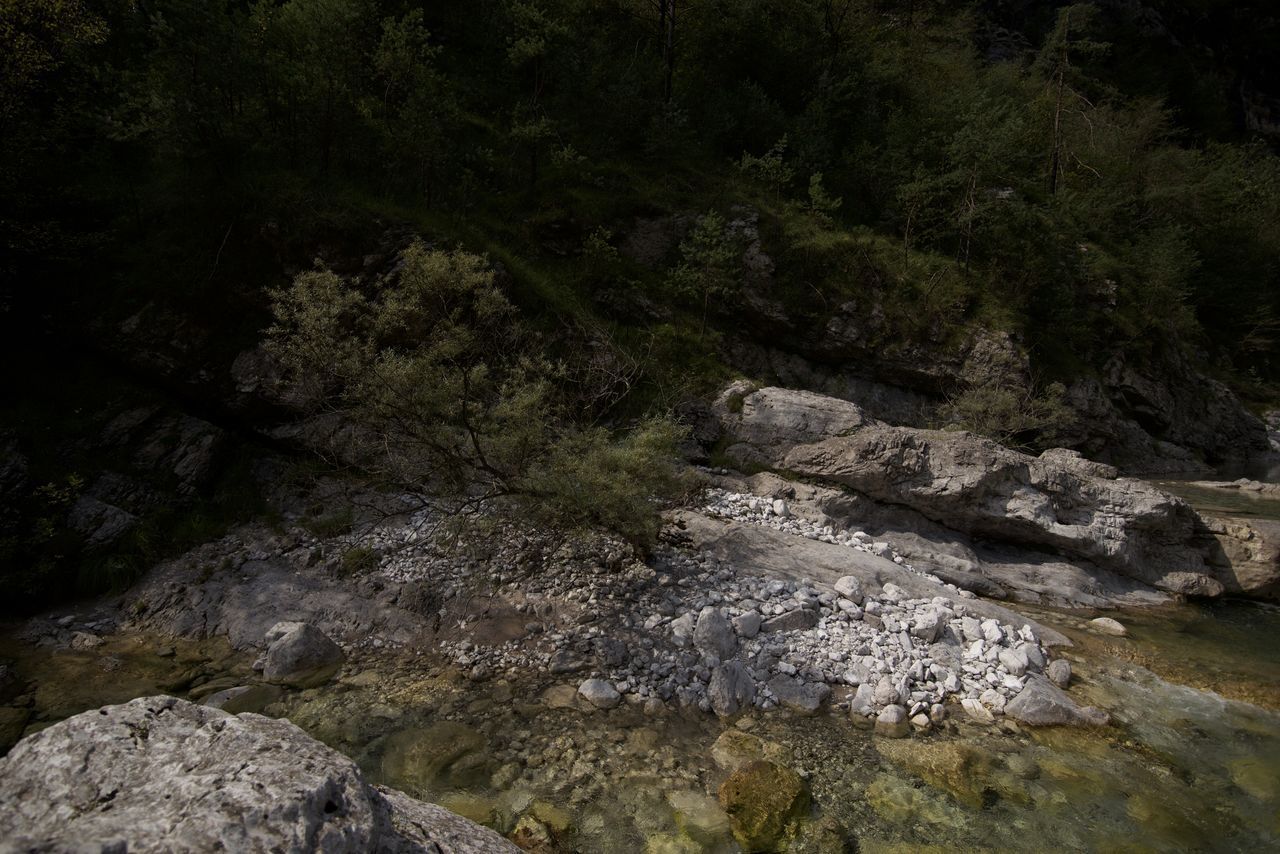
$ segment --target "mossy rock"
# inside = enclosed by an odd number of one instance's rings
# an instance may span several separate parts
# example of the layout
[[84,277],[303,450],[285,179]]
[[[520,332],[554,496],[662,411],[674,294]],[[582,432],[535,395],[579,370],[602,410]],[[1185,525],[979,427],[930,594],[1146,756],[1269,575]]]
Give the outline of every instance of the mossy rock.
[[457,792],[446,795],[439,800],[439,805],[476,823],[491,827],[497,825],[497,811],[495,802],[489,798],[466,792]]
[[28,709],[22,708],[2,707],[0,711],[0,755],[4,755],[21,739],[30,715]]
[[875,747],[882,755],[935,788],[948,792],[960,802],[980,810],[998,793],[993,779],[994,763],[990,753],[957,741],[909,741],[878,742]]
[[644,854],[702,854],[706,850],[703,845],[683,836],[663,833],[652,835],[646,839]]
[[562,834],[568,832],[573,826],[572,816],[565,810],[545,801],[535,801],[532,806],[531,811],[534,817],[549,828],[553,833]]
[[810,792],[806,783],[794,770],[766,761],[755,761],[737,770],[719,788],[720,805],[730,817],[734,836],[747,852],[776,851],[784,839],[793,835],[799,822],[809,812]]
[[830,815],[824,815],[814,821],[808,821],[801,824],[798,836],[793,840],[788,849],[788,854],[855,854],[859,850],[857,841],[839,821]]
[[713,760],[724,770],[732,772],[754,761],[765,760],[784,765],[791,760],[791,753],[783,746],[735,728],[725,730],[715,741],[710,750]]
[[444,721],[426,728],[405,730],[391,737],[385,747],[382,764],[385,777],[396,787],[407,787],[425,793],[439,786],[449,788],[466,788],[486,782],[493,771],[487,752],[487,739],[480,732],[456,722]]

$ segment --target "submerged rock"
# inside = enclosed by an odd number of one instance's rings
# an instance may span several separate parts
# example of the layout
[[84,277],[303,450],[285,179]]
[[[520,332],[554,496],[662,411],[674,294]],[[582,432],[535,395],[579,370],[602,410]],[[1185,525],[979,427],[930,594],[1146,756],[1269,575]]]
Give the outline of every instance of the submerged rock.
[[799,821],[809,812],[810,794],[806,782],[791,769],[766,761],[756,761],[738,769],[725,780],[718,792],[720,805],[730,817],[733,833],[746,852],[777,851],[782,841],[794,831]]
[[994,758],[982,749],[957,741],[920,740],[911,739],[899,741],[881,741],[876,744],[877,751],[892,761],[936,788],[949,792],[958,800],[975,809],[983,809],[994,765]]
[[729,817],[715,798],[696,791],[675,791],[667,794],[667,800],[674,813],[677,826],[690,839],[705,848],[713,848],[718,845],[722,846],[729,841],[731,826]]
[[791,761],[791,753],[783,746],[735,728],[729,728],[722,733],[711,746],[710,753],[717,766],[726,771],[732,772],[755,761],[766,760],[785,765]]
[[79,714],[23,740],[0,764],[0,838],[17,850],[187,851],[220,850],[251,852],[388,852],[433,851],[466,854],[519,851],[496,833],[433,805],[418,802],[397,791],[369,785],[354,762],[306,735],[290,722],[248,714],[239,717],[169,697],[150,697]]
[[1118,637],[1123,637],[1127,635],[1127,630],[1124,625],[1114,619],[1107,617],[1101,617],[1090,620],[1089,624],[1092,629],[1101,633]]
[[463,788],[487,781],[493,770],[487,751],[488,742],[483,734],[458,722],[440,721],[428,727],[403,730],[389,737],[383,750],[382,769],[385,778],[401,781],[414,792],[429,792],[442,785],[454,788]]
[[257,713],[281,697],[282,689],[273,685],[242,685],[218,691],[204,698],[203,705],[222,710],[232,714],[247,712]]
[[1103,726],[1109,723],[1110,717],[1106,712],[1092,707],[1081,707],[1066,693],[1043,677],[1037,675],[1029,677],[1025,688],[1003,709],[1006,715],[1021,722],[1034,726],[1071,725],[1084,725]]

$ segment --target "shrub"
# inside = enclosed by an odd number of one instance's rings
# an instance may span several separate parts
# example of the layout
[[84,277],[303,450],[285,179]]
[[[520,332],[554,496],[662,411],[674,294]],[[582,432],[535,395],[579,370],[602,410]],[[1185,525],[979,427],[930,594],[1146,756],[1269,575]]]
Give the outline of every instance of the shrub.
[[363,289],[323,268],[298,275],[291,287],[272,293],[276,323],[268,330],[269,345],[296,378],[311,377],[318,405],[339,414],[349,426],[319,451],[360,469],[382,486],[413,492],[450,512],[466,516],[495,503],[512,503],[537,517],[559,523],[580,520],[608,526],[635,539],[656,531],[654,498],[674,489],[676,428],[657,420],[622,436],[576,425],[559,385],[567,370],[547,359],[500,288],[485,259],[459,250],[441,251],[416,242],[404,252],[399,270]]
[[948,401],[939,413],[947,420],[946,429],[969,430],[1011,447],[1026,447],[1050,444],[1056,434],[1072,420],[1074,414],[1065,400],[1065,387],[1060,383],[1052,383],[1039,393],[1029,384],[991,381],[968,388]]

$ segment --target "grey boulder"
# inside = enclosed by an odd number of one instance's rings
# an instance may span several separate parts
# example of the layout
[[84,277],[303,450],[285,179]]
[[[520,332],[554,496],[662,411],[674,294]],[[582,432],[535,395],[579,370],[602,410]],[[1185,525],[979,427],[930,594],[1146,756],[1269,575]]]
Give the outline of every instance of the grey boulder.
[[795,713],[806,716],[814,715],[830,697],[831,691],[830,687],[822,683],[806,683],[786,675],[779,674],[768,681],[768,686],[778,700],[779,704]]
[[597,709],[610,709],[618,706],[622,699],[621,695],[612,684],[602,679],[594,678],[585,680],[579,687],[578,693],[589,703]]
[[313,739],[291,723],[250,714],[238,716],[161,695],[82,713],[22,740],[0,764],[0,837],[6,850],[170,852],[232,851],[243,852],[395,852],[426,851],[468,854],[519,851],[493,831],[398,792],[369,785],[354,762]]
[[263,674],[264,679],[269,682],[296,687],[312,687],[324,683],[336,673],[345,659],[342,649],[322,632],[310,624],[295,622],[279,622],[268,631],[265,638],[267,645]]
[[731,717],[754,702],[756,691],[754,682],[744,666],[740,662],[732,661],[718,666],[712,671],[707,690],[707,697],[713,711],[720,717]]
[[705,606],[699,614],[693,633],[693,645],[705,655],[711,655],[723,660],[731,657],[737,643],[732,624],[722,609],[712,606]]
[[1109,723],[1110,717],[1106,712],[1093,707],[1081,707],[1062,690],[1043,677],[1034,675],[1029,677],[1023,690],[1004,707],[1005,715],[1018,721],[1033,726],[1076,725],[1104,726]]
[[1047,671],[1047,675],[1051,682],[1060,688],[1067,688],[1070,683],[1072,675],[1072,671],[1070,663],[1064,659],[1056,659],[1049,664]]
[[896,704],[885,707],[877,716],[874,726],[874,732],[879,735],[892,738],[900,738],[906,736],[909,732],[909,726],[907,710],[901,706]]

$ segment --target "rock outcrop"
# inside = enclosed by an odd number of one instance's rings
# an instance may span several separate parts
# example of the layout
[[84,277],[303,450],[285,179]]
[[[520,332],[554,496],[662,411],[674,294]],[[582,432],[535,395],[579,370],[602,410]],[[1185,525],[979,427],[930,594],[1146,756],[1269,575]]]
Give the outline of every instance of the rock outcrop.
[[[715,407],[725,435],[721,442],[726,454],[747,464],[766,466],[865,497],[881,505],[910,511],[936,533],[949,530],[960,543],[992,541],[1034,551],[1042,564],[1058,555],[1090,572],[1108,573],[1177,595],[1216,596],[1227,590],[1258,596],[1272,595],[1278,574],[1263,569],[1267,556],[1251,561],[1248,571],[1235,571],[1226,548],[1208,549],[1209,527],[1188,503],[1143,481],[1119,477],[1115,468],[1086,460],[1073,452],[1055,448],[1035,458],[969,433],[893,427],[868,418],[856,405],[805,392],[734,385],[721,395]],[[962,553],[951,557],[962,564],[969,557]]]
[[1280,521],[1265,519],[1233,517],[1206,517],[1204,527],[1213,540],[1206,543],[1210,561],[1228,592],[1280,600]]
[[418,802],[399,792],[368,784],[355,763],[306,735],[291,723],[250,714],[238,716],[161,695],[79,714],[23,740],[0,763],[0,849],[18,851],[70,851],[189,852],[219,850],[246,852],[445,852],[478,854],[519,851],[495,833],[434,805]]

